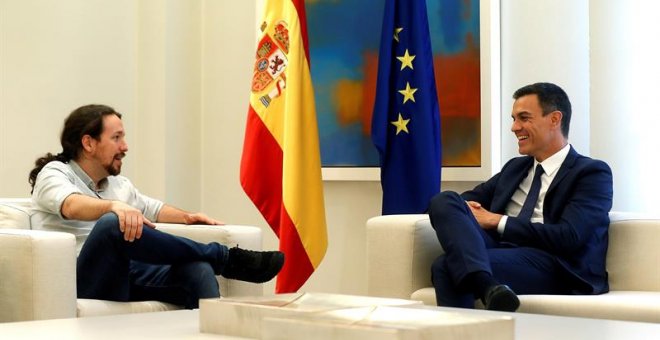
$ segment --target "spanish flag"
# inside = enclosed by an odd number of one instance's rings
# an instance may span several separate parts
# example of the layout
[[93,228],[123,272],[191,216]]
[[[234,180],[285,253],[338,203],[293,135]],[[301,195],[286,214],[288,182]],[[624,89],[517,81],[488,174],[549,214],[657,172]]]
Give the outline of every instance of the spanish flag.
[[241,164],[240,178],[242,187],[279,238],[280,250],[285,253],[285,264],[277,279],[276,293],[296,292],[306,281],[319,265],[327,250],[327,238],[318,133],[313,89],[311,81],[304,0],[266,0],[252,79],[250,101]]

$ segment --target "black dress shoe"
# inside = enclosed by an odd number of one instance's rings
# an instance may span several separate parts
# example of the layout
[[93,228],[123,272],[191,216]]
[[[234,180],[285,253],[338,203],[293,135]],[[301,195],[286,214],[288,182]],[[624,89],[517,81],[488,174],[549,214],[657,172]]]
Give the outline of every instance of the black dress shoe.
[[516,294],[506,285],[500,284],[502,285],[495,285],[488,288],[485,295],[482,299],[485,309],[490,310],[498,311],[515,312],[518,308],[520,304],[519,300]]
[[269,281],[277,275],[283,266],[284,262],[284,253],[277,251],[257,251],[247,250],[236,247],[229,249],[228,261],[222,274],[225,278],[257,283],[261,283]]

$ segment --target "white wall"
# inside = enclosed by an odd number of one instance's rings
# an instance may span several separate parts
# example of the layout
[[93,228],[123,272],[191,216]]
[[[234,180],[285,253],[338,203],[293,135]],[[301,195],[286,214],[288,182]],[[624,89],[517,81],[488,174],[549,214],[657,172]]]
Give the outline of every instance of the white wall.
[[[73,109],[83,104],[94,103],[109,103],[124,111],[134,111],[137,101],[135,84],[137,47],[135,31],[136,13],[130,0],[111,1],[87,0],[53,1],[26,0],[22,1],[0,1],[0,195],[5,196],[28,196],[30,191],[27,181],[27,175],[37,157],[43,155],[46,151],[59,152],[59,132],[64,118]],[[131,127],[135,120],[130,115],[126,117],[126,124]]]
[[[201,184],[199,180],[200,154],[199,143],[201,77],[200,58],[200,26],[201,0],[142,1],[78,0],[57,1],[47,0],[0,1],[0,179],[0,196],[29,196],[27,177],[35,159],[49,151],[55,153],[61,151],[58,139],[63,120],[77,106],[92,103],[108,104],[123,113],[128,136],[130,158],[123,171],[138,184],[142,191],[189,209],[199,209]],[[195,176],[185,176],[191,168]]]
[[156,197],[161,197],[169,203],[187,209],[198,210],[201,203],[201,185],[199,170],[201,164],[200,135],[201,113],[201,80],[202,74],[201,51],[201,20],[202,0],[170,0],[166,1],[135,1],[133,7],[137,8],[137,46],[136,73],[138,106],[134,113],[138,117],[136,126],[127,133],[135,139],[131,160],[140,166],[132,177],[142,190]]
[[502,162],[518,155],[516,139],[510,129],[512,120],[510,115],[513,102],[512,95],[518,88],[531,83],[540,82],[552,82],[562,87],[568,94],[572,104],[572,115],[569,141],[581,154],[590,155],[589,104],[589,0],[501,0],[502,100]]
[[660,46],[657,42],[660,35],[660,23],[658,19],[660,3],[656,1],[634,0],[607,0],[607,6],[593,0],[591,6],[591,62],[592,148],[593,156],[606,160],[612,167],[614,178],[614,210],[623,210],[652,213],[658,213],[658,169],[660,162],[657,156],[660,145],[657,131],[660,126],[660,114],[657,100],[660,93]]

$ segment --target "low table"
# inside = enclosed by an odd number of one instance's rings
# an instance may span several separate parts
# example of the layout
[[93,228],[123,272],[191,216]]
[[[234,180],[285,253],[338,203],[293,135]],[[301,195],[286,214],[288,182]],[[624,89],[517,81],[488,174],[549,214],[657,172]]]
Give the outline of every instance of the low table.
[[[203,334],[199,332],[199,310],[179,310],[174,311],[94,317],[6,323],[0,323],[0,337],[7,339],[118,339],[124,340],[149,338],[160,339],[239,339],[212,334]],[[425,306],[419,308],[426,308],[469,313],[498,313],[490,315],[509,315],[515,318],[515,340],[585,339],[614,340],[656,339],[660,333],[660,324],[543,315],[519,313],[509,313]]]

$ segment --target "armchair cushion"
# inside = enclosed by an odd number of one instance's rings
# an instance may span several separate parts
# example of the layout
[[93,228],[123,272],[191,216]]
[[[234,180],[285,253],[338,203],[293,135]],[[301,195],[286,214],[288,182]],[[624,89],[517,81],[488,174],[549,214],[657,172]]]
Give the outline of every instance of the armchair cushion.
[[30,221],[30,199],[20,198],[18,199],[0,199],[0,229],[4,229],[8,228],[13,229],[30,229],[31,224]]
[[136,313],[155,312],[174,310],[183,309],[179,306],[158,301],[117,302],[113,301],[90,299],[77,299],[77,309],[76,313],[77,317],[99,316]]

